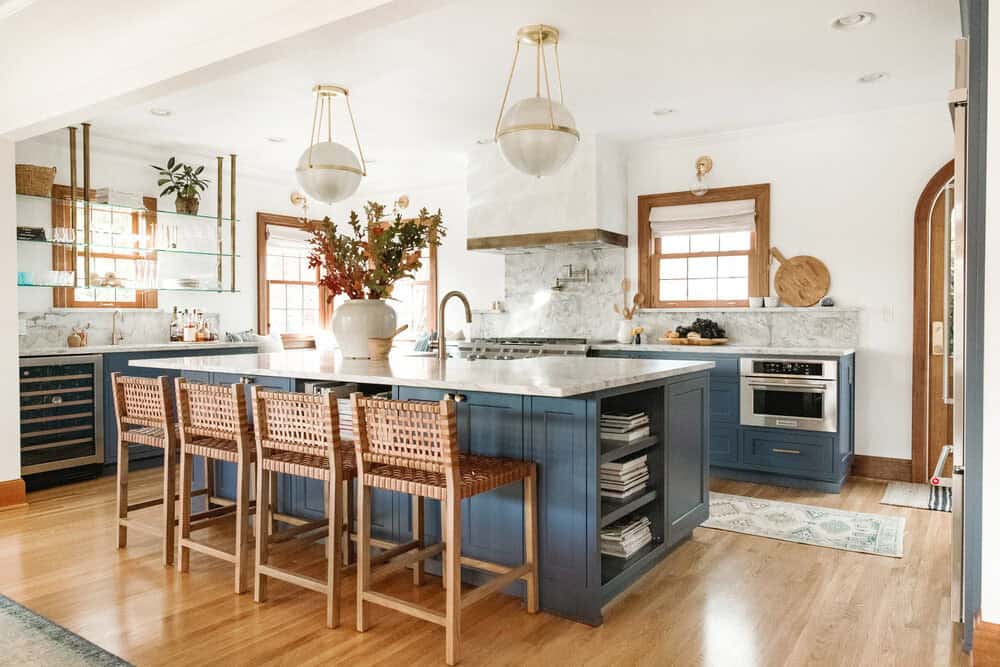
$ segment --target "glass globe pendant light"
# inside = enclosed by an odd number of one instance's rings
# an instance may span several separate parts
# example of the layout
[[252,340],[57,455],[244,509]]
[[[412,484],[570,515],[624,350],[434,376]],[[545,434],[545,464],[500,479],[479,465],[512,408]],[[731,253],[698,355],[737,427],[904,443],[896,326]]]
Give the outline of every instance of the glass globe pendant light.
[[[495,131],[495,139],[505,160],[513,167],[525,173],[539,177],[554,173],[567,162],[575,150],[580,138],[573,116],[563,103],[562,81],[558,52],[559,30],[551,26],[540,24],[520,28],[517,33],[514,57],[502,102]],[[516,67],[521,44],[536,46],[536,84],[535,95],[516,102],[505,112],[511,84]],[[545,45],[552,45],[559,84],[559,102],[552,100]],[[544,80],[544,98],[541,90]]]
[[[312,128],[309,147],[301,154],[296,170],[296,177],[299,184],[310,198],[329,204],[346,199],[356,192],[362,179],[366,175],[366,165],[350,103],[348,89],[335,85],[315,85],[313,91],[316,95]],[[357,148],[357,155],[346,146],[332,140],[332,109],[333,97],[344,97]],[[324,115],[327,124],[325,141],[323,141],[323,129]]]

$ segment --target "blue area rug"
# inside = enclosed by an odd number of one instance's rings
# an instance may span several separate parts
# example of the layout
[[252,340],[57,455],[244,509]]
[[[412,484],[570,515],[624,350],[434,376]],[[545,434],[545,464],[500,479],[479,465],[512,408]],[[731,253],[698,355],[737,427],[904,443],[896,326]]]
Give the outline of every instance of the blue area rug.
[[718,493],[710,493],[710,518],[701,526],[811,545],[892,557],[902,557],[905,519],[901,517],[860,513],[814,506]]
[[129,666],[127,662],[55,623],[37,614],[0,594],[0,665],[37,665],[66,667],[87,666]]

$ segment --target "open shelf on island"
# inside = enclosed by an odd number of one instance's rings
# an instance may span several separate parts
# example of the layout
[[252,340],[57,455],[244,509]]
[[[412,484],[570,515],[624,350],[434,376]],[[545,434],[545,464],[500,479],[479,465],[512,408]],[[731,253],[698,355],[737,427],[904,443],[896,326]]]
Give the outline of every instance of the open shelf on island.
[[638,551],[628,558],[621,558],[602,554],[601,558],[602,570],[602,585],[607,583],[635,565],[643,560],[642,559],[659,546],[663,544],[663,539],[654,537],[653,541],[641,547]]
[[608,440],[601,440],[600,447],[600,456],[599,463],[605,463],[619,459],[648,449],[657,445],[659,440],[654,434],[630,443]]
[[638,493],[633,497],[622,502],[611,498],[602,497],[601,502],[601,516],[600,527],[603,528],[636,510],[648,504],[657,498],[657,490],[648,488],[644,492]]
[[[201,250],[173,248],[158,248],[127,246],[113,246],[92,244],[89,248],[96,253],[114,253],[118,254],[131,253],[138,255],[153,253],[167,253],[185,255],[197,255],[215,257],[232,257],[231,253],[225,252],[220,253],[216,250],[206,249]],[[74,244],[66,242],[47,240],[17,239],[18,243],[42,246],[52,246],[72,250]],[[76,244],[77,251],[81,252],[87,247],[83,242]],[[236,257],[241,256],[237,253]]]
[[[217,215],[179,213],[174,210],[162,209],[151,210],[143,207],[138,207],[116,204],[102,203],[91,201],[90,206],[91,211],[131,214],[154,214],[158,217],[177,217],[187,219],[198,219],[206,221],[218,221]],[[50,197],[35,195],[17,194],[17,199],[25,201],[54,202],[69,205],[72,200],[66,197]],[[81,205],[85,202],[81,196],[74,201]],[[222,219],[226,221],[231,221],[229,217],[224,215]]]

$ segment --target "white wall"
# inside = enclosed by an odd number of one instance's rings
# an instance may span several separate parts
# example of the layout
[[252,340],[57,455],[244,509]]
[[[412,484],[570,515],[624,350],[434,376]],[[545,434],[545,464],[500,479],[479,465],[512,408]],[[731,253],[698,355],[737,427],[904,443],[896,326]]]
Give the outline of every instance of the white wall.
[[[18,289],[16,285],[16,243],[13,242],[16,210],[14,171],[15,152],[13,143],[0,139],[0,220],[7,221],[2,228],[8,242],[0,244],[0,266],[7,266],[0,274],[0,313],[4,313],[3,324],[0,328],[0,398],[0,423],[5,425],[5,437],[8,443],[16,443],[19,439],[18,361],[17,350],[18,337],[16,323]],[[0,448],[0,482],[20,478],[20,456],[18,447],[7,445]]]
[[1000,623],[1000,517],[1000,399],[1000,355],[996,344],[1000,337],[1000,12],[990,12],[989,35],[991,45],[988,69],[989,101],[987,135],[986,255],[984,384],[982,550],[982,617],[985,622]]
[[912,254],[914,210],[920,193],[931,176],[950,158],[952,133],[946,106],[942,103],[728,133],[631,146],[629,159],[629,276],[636,277],[636,201],[637,195],[686,190],[693,179],[696,156],[710,154],[716,166],[707,179],[711,188],[771,182],[771,242],[787,256],[806,254],[822,259],[832,272],[831,294],[839,305],[862,307],[860,342],[857,358],[857,454],[904,458],[911,457]]

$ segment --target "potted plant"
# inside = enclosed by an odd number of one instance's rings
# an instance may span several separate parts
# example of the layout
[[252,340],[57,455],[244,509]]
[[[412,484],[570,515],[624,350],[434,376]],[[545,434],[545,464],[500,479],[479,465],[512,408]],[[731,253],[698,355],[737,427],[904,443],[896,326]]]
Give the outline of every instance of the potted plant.
[[367,225],[363,225],[358,214],[352,210],[348,223],[350,234],[339,233],[329,217],[308,226],[312,235],[309,267],[321,269],[320,285],[327,287],[329,300],[343,293],[350,299],[335,309],[332,324],[333,332],[344,358],[368,358],[368,338],[387,338],[396,331],[396,313],[384,300],[391,298],[393,287],[398,280],[413,277],[422,266],[421,251],[429,245],[438,245],[445,234],[440,210],[432,214],[424,207],[416,218],[404,220],[398,212],[391,220],[382,219],[386,207],[376,202],[368,202],[365,207]]
[[165,186],[160,194],[161,197],[176,192],[175,206],[177,213],[197,215],[200,201],[200,193],[206,189],[208,181],[199,176],[204,171],[204,166],[195,167],[176,161],[175,157],[170,157],[165,168],[155,165],[150,166],[158,171],[160,177],[157,182],[158,186]]

